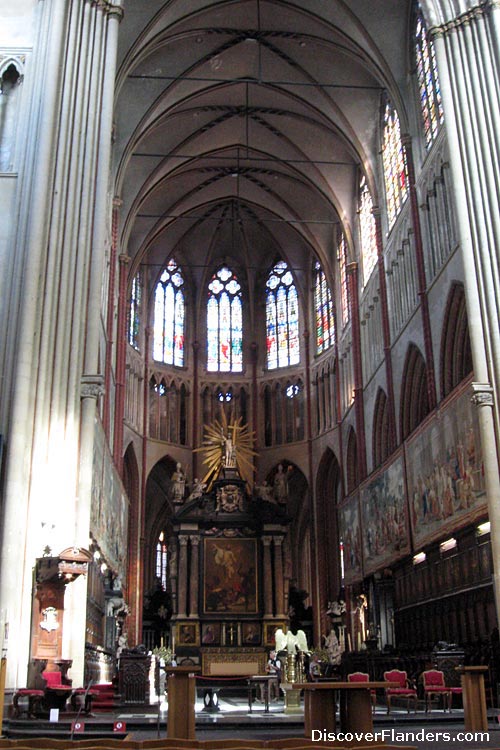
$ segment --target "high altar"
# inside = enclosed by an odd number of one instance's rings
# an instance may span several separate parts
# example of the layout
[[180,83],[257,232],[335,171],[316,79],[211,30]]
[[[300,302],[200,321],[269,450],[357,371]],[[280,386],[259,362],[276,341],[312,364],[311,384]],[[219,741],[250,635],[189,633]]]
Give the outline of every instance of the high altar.
[[267,659],[267,651],[274,646],[274,635],[277,628],[283,628],[286,620],[285,598],[289,583],[286,574],[291,567],[286,557],[285,539],[289,522],[284,501],[275,487],[253,488],[251,472],[251,435],[238,422],[227,425],[224,420],[208,429],[203,449],[209,469],[202,482],[195,482],[193,490],[186,499],[174,489],[175,515],[173,521],[174,535],[170,542],[170,572],[174,609],[171,644],[181,664],[186,657],[201,666],[203,675],[243,675],[263,673]]

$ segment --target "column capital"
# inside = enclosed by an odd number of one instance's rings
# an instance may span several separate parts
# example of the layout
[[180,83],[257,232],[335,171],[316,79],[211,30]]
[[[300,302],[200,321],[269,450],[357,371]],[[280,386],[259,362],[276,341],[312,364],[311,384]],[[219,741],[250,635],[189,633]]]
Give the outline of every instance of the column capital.
[[120,20],[123,18],[124,12],[120,4],[114,3],[110,0],[91,0],[91,4],[95,7],[101,10],[110,16],[116,16]]
[[272,541],[272,537],[270,536],[263,536],[262,539],[264,546],[268,547],[270,546]]
[[189,536],[185,535],[179,535],[178,539],[181,547],[187,547]]
[[442,37],[468,25],[492,11],[500,9],[500,0],[484,0],[484,2],[479,2],[476,6],[469,8],[464,12],[451,19],[439,25],[433,26],[429,28],[428,32],[431,38]]
[[122,253],[122,254],[119,255],[119,261],[121,265],[128,265],[130,262],[130,257],[127,255]]
[[104,383],[104,379],[103,375],[97,374],[92,375],[83,375],[81,379],[80,392],[81,398],[92,398],[96,400],[105,393]]
[[491,385],[487,383],[483,383],[473,382],[471,385],[472,391],[471,402],[476,406],[488,406],[492,407],[494,403],[493,389]]
[[189,538],[191,542],[191,545],[198,546],[200,542],[200,537],[198,536],[190,536]]

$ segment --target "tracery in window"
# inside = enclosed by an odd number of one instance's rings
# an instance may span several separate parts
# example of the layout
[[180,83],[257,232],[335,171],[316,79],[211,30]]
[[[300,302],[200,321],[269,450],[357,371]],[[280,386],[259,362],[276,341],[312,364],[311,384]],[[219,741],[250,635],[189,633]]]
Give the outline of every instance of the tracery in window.
[[385,110],[383,134],[382,155],[387,208],[388,228],[391,229],[408,195],[408,175],[406,153],[401,139],[400,124],[397,112],[390,102],[387,102]]
[[165,536],[163,530],[159,535],[156,547],[155,572],[155,576],[161,583],[162,591],[167,591],[167,568],[168,556],[167,545],[164,540]]
[[267,362],[268,370],[298,364],[300,360],[299,331],[298,297],[292,274],[285,262],[281,261],[274,266],[269,275],[266,284],[266,332]]
[[316,338],[317,353],[320,354],[330,348],[335,342],[335,326],[333,302],[330,288],[320,264],[316,261],[315,266],[314,296],[315,308]]
[[175,261],[171,259],[162,274],[156,287],[155,294],[153,347],[153,356],[156,361],[181,367],[184,363],[184,336],[185,314],[184,283],[181,269]]
[[432,41],[428,36],[425,23],[421,9],[418,6],[415,28],[415,44],[416,66],[425,139],[427,148],[429,148],[436,137],[444,120],[440,87],[434,48]]
[[365,286],[377,262],[376,222],[373,213],[373,203],[371,195],[365,176],[363,176],[360,185],[359,214],[359,220],[361,251],[363,274],[363,282]]
[[340,301],[342,328],[349,322],[349,303],[347,277],[347,244],[344,232],[340,232],[337,250],[337,256],[339,267]]
[[207,371],[241,372],[243,368],[243,353],[242,340],[243,336],[242,313],[242,300],[241,287],[235,274],[227,266],[223,266],[213,275],[208,287],[207,322]]
[[142,298],[142,280],[140,270],[135,276],[132,283],[129,305],[129,314],[128,337],[129,344],[139,351],[139,342],[140,322]]

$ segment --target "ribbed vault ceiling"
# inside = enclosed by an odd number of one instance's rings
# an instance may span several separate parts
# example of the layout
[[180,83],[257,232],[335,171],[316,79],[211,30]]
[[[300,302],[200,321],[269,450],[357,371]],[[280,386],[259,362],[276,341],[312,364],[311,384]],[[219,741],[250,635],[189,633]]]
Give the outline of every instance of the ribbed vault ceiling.
[[132,259],[131,273],[141,261],[159,269],[173,252],[191,271],[194,283],[201,285],[216,261],[231,259],[250,289],[273,260],[283,256],[297,271],[298,285],[307,283],[301,269],[310,268],[311,253],[327,267],[334,254],[334,226],[340,222],[349,236],[353,229],[360,169],[366,172],[376,202],[381,188],[378,167],[380,107],[387,90],[398,107],[403,130],[407,129],[407,114],[401,103],[406,93],[410,2],[403,0],[341,2],[337,0],[303,0],[297,3],[266,0],[213,1],[157,0],[128,0],[120,34],[115,154],[116,192],[123,202],[120,228],[122,244]]

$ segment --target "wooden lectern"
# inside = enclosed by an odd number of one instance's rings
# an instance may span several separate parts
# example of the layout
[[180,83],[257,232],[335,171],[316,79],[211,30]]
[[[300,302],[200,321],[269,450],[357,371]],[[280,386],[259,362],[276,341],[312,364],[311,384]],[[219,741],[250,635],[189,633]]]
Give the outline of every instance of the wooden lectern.
[[488,731],[488,723],[484,679],[484,675],[488,670],[488,666],[465,666],[456,668],[461,675],[463,694],[464,722],[466,731],[472,732],[477,731]]
[[200,666],[165,666],[165,671],[168,677],[168,686],[167,691],[168,701],[167,738],[195,739],[195,710],[196,688],[195,673],[201,671]]

